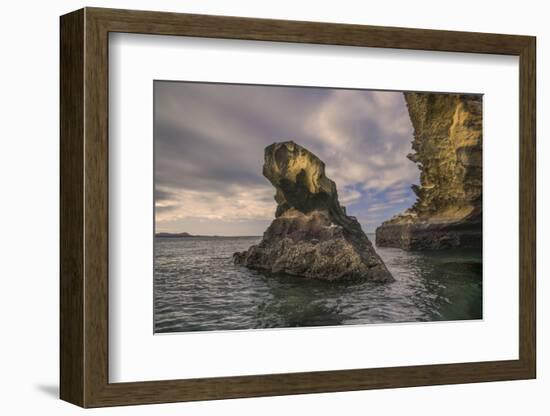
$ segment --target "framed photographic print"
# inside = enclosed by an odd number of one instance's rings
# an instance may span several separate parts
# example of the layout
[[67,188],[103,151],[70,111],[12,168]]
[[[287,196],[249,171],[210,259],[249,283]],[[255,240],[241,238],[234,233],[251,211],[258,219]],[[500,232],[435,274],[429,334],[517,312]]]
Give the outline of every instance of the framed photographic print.
[[536,378],[535,289],[535,37],[90,8],[61,16],[61,366],[61,399],[85,407],[92,407]]

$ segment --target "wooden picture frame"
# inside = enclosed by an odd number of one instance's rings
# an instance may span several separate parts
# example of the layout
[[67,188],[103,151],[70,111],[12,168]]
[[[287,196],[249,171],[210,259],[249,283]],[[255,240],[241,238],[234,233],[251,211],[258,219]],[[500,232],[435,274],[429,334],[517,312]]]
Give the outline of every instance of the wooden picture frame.
[[[93,8],[86,8],[62,16],[60,20],[60,43],[61,89],[60,94],[61,186],[60,299],[60,395],[62,399],[83,407],[92,407],[327,392],[536,378],[536,293],[535,289],[536,215],[535,172],[536,42],[534,37],[524,36],[305,22]],[[110,32],[287,42],[510,55],[519,56],[520,181],[519,350],[519,360],[514,360],[297,373],[122,383],[110,383],[108,377],[108,107],[108,36]]]

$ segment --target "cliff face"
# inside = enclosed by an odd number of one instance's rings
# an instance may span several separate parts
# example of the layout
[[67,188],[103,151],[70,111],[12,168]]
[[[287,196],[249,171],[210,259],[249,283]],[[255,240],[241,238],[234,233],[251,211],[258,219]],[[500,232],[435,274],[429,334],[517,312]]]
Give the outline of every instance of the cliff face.
[[396,247],[412,250],[481,246],[482,184],[482,103],[480,95],[450,94],[404,93],[414,131],[413,152],[407,156],[412,162],[417,163],[420,170],[420,186],[416,185],[412,187],[417,197],[415,204],[405,212],[383,223],[376,231],[376,241],[379,246]]
[[393,278],[354,217],[347,216],[343,207],[339,204],[336,184],[325,175],[325,165],[317,156],[292,141],[271,144],[265,150],[263,173],[276,189],[275,199],[277,203],[276,217],[265,232],[262,241],[257,245],[251,246],[247,251],[234,254],[234,263],[251,268],[276,273],[327,280],[344,280],[367,279],[380,282],[392,282]]

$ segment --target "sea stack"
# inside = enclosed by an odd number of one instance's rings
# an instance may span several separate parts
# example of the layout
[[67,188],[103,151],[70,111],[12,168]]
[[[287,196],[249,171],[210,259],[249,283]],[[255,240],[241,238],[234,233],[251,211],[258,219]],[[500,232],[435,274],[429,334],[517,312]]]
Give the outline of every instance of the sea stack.
[[377,254],[355,217],[346,215],[345,208],[340,205],[335,183],[325,176],[325,164],[315,155],[306,149],[291,141],[272,144],[265,149],[265,156],[263,174],[276,189],[275,200],[277,204],[275,218],[264,234],[261,242],[244,251],[233,254],[235,264],[258,270],[295,276],[331,281],[364,279],[379,282],[390,282],[394,280],[381,258]]
[[482,209],[482,100],[480,95],[453,94],[404,93],[409,114],[414,129],[413,152],[407,156],[412,162],[417,163],[420,170],[420,186],[414,184],[412,188],[417,197],[415,204],[403,213],[383,223],[376,231],[376,245],[382,247],[393,247],[409,250],[425,250],[453,248],[481,247]]

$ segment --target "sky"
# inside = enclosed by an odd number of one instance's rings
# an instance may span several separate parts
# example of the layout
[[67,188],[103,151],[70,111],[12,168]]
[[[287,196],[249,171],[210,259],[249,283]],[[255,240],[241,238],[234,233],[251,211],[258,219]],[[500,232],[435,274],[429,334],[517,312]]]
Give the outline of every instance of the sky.
[[340,202],[347,208],[348,215],[356,216],[365,232],[373,232],[379,224],[412,205],[415,199],[410,185],[419,183],[419,170],[406,156],[411,150],[413,131],[402,92],[231,84],[154,81],[155,232],[186,232],[203,235],[261,235],[273,219],[276,207],[273,187],[262,174],[264,148],[275,142],[292,140],[316,154],[326,164],[326,175],[336,183]]

